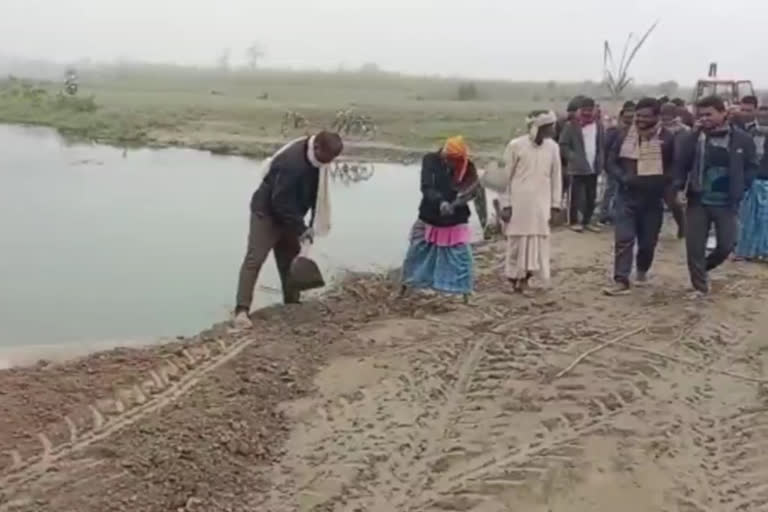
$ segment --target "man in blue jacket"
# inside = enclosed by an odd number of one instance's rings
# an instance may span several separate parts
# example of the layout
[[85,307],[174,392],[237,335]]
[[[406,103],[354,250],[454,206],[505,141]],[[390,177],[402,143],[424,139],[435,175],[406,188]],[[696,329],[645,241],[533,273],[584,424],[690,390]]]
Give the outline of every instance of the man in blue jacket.
[[[675,186],[678,191],[686,191],[687,198],[686,221],[686,237],[687,259],[691,282],[697,294],[709,293],[708,271],[715,269],[727,259],[735,247],[738,236],[738,211],[745,192],[749,188],[758,168],[754,141],[749,134],[728,122],[726,107],[722,99],[716,96],[710,96],[698,101],[697,106],[700,127],[684,137],[680,142]],[[714,250],[707,256],[706,249],[708,234],[712,224],[715,229],[717,244]]]

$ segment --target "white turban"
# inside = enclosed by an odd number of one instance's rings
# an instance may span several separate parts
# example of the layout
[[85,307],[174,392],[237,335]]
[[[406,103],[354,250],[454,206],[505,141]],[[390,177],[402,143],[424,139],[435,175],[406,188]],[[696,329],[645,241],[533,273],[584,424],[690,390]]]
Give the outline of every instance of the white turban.
[[546,111],[534,116],[530,116],[526,118],[526,121],[531,139],[535,140],[538,135],[539,129],[543,126],[550,125],[556,123],[557,118],[553,111]]

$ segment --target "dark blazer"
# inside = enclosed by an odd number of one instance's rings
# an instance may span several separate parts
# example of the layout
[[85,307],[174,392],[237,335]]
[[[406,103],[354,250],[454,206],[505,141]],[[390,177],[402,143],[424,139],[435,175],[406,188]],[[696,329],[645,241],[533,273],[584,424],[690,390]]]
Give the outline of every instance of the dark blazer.
[[626,128],[622,125],[618,125],[606,129],[605,134],[605,168],[606,172],[609,176],[613,176],[608,172],[607,161],[609,157],[609,153],[612,146],[615,142],[615,139],[620,137],[626,132]]
[[[762,127],[756,123],[753,123],[743,128],[751,135],[756,145],[756,150],[758,154],[762,153],[762,157],[759,157],[759,167],[755,179],[768,180],[768,133],[764,127]],[[758,147],[758,143],[761,147]]]
[[421,176],[421,185],[422,199],[419,206],[419,219],[428,224],[440,227],[456,226],[468,222],[470,215],[470,210],[467,204],[458,205],[454,209],[453,213],[448,215],[442,215],[440,211],[440,204],[445,201],[451,203],[457,198],[459,191],[465,189],[477,179],[477,172],[474,164],[470,161],[462,182],[458,184],[454,183],[452,172],[448,167],[441,156],[441,151],[425,154],[422,161]]
[[617,180],[620,191],[631,194],[638,193],[646,193],[657,194],[661,198],[667,185],[673,182],[676,176],[675,165],[675,159],[676,139],[674,134],[664,129],[660,131],[663,171],[663,176],[637,176],[637,161],[620,157],[621,148],[628,133],[628,129],[618,129],[610,139],[610,144],[607,149],[606,166],[606,172]]
[[603,169],[605,154],[605,131],[602,123],[597,123],[596,157],[592,167],[587,160],[583,135],[581,126],[576,121],[572,121],[565,124],[560,135],[559,140],[561,155],[567,163],[566,171],[568,175],[584,175],[599,174]]
[[767,134],[763,140],[763,154],[760,160],[756,178],[763,180],[768,180],[768,136]]
[[[745,191],[750,187],[759,169],[754,140],[750,134],[731,125],[730,130],[729,157],[729,182],[730,186],[729,197],[731,206],[738,207],[743,199]],[[698,140],[702,130],[693,130],[682,137],[679,144],[679,151],[676,168],[675,186],[679,191],[687,187],[687,195],[690,200],[695,201],[699,200],[702,194],[702,183],[703,179],[699,167],[699,159],[708,157],[704,155],[698,155]]]
[[308,143],[309,139],[305,138],[296,142],[272,160],[266,175],[258,189],[254,192],[251,202],[251,212],[269,216],[282,228],[298,236],[302,234],[307,228],[304,218],[309,211],[314,210],[317,198],[319,178],[319,169],[313,166],[307,158]]

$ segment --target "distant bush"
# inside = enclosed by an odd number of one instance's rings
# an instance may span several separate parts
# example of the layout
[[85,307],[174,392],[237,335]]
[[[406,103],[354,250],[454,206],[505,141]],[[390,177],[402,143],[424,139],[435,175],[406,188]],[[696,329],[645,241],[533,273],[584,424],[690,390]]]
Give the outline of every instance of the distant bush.
[[378,64],[374,62],[367,62],[360,67],[360,73],[367,74],[378,74],[382,72],[382,71]]
[[69,110],[77,112],[84,112],[88,113],[96,111],[98,107],[93,96],[82,97],[60,94],[56,98],[55,103],[56,109]]
[[658,93],[662,95],[670,96],[674,96],[678,92],[679,88],[679,84],[673,80],[665,81],[658,84],[656,88]]
[[479,96],[477,88],[474,82],[469,82],[467,83],[463,83],[459,85],[458,90],[457,97],[459,101],[468,101],[477,99]]
[[47,90],[31,82],[18,80],[10,76],[9,79],[0,85],[0,91],[3,97],[13,97],[20,98],[33,104],[38,105],[42,103],[43,99],[47,98],[48,94]]

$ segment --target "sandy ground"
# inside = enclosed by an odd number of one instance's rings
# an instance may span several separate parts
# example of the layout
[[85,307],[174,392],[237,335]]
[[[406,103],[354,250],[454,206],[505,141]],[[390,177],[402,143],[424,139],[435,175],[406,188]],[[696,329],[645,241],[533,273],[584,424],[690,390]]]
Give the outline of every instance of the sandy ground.
[[608,298],[600,294],[610,275],[611,235],[556,233],[553,288],[525,297],[510,295],[499,276],[503,255],[500,243],[477,247],[479,282],[472,303],[421,293],[396,301],[394,283],[373,276],[353,280],[320,302],[259,312],[253,332],[235,332],[224,326],[166,347],[106,352],[70,363],[0,371],[0,512],[213,511],[351,511],[701,512],[768,510],[768,410],[766,318],[768,268],[733,262],[714,272],[713,295],[700,301],[689,299],[682,244],[665,234],[649,286],[636,289],[630,297]]

